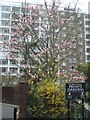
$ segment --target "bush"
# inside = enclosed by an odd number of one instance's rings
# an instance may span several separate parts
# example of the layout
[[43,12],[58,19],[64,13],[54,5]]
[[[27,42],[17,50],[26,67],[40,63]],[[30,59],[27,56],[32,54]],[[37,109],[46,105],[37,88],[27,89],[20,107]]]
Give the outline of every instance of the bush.
[[60,86],[59,84],[55,84],[57,83],[53,80],[48,80],[50,81],[45,80],[43,81],[39,83],[38,83],[36,87],[34,85],[35,89],[32,88],[30,91],[30,95],[31,94],[33,93],[33,97],[34,97],[33,101],[32,112],[35,118],[36,117],[40,117],[53,118],[58,118],[62,117],[60,118],[64,117],[65,119],[67,111],[65,100],[65,90],[64,86]]

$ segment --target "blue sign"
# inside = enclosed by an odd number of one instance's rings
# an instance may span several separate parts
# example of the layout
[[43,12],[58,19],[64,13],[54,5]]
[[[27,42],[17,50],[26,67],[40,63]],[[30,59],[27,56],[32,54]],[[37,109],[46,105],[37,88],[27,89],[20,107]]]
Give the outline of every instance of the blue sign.
[[84,99],[85,97],[85,83],[66,83],[66,99]]

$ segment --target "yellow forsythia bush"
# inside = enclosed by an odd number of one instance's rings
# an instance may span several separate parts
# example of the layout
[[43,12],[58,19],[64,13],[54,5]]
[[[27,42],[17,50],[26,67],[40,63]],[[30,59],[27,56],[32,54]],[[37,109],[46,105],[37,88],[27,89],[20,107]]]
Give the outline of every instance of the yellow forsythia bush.
[[38,102],[37,101],[37,105],[33,106],[32,109],[32,110],[37,116],[42,117],[48,117],[52,118],[65,117],[65,116],[67,112],[67,110],[65,100],[65,88],[60,86],[59,84],[55,84],[57,83],[53,80],[45,80],[37,84],[36,92],[34,92],[34,95]]

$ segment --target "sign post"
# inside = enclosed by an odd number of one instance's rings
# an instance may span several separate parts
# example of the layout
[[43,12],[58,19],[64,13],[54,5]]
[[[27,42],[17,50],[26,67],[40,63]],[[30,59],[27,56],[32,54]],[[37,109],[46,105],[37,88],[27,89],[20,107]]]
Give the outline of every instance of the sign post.
[[67,105],[68,103],[68,120],[70,120],[70,101],[69,99]]
[[69,103],[70,105],[70,100],[74,100],[75,99],[76,100],[81,99],[82,101],[82,120],[84,120],[84,99],[86,95],[85,94],[85,83],[66,83],[66,98],[68,101],[68,120],[70,120],[70,113],[69,108],[70,110],[70,106]]

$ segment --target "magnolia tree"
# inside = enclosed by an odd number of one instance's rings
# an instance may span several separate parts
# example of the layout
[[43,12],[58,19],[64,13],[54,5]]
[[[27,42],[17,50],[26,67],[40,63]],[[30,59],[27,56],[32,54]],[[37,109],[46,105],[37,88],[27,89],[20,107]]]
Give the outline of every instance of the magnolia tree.
[[[10,25],[11,25],[11,32],[10,30],[11,35],[11,39],[6,41],[4,45],[4,47],[8,52],[7,59],[12,59],[17,61],[17,65],[22,73],[24,73],[23,76],[27,77],[24,79],[28,79],[30,78],[33,80],[41,80],[44,78],[48,79],[52,77],[57,80],[58,77],[61,78],[61,76],[67,79],[67,81],[70,76],[72,79],[75,74],[77,75],[77,71],[73,69],[70,70],[73,72],[68,72],[69,68],[65,69],[63,68],[64,64],[63,61],[66,62],[68,57],[74,55],[72,54],[77,54],[77,49],[75,42],[80,34],[78,27],[80,26],[80,16],[77,17],[76,5],[76,3],[74,8],[69,10],[69,6],[63,10],[61,8],[62,3],[58,1],[58,3],[54,1],[51,5],[48,5],[46,1],[42,6],[42,4],[32,5],[27,3],[23,3],[21,8],[19,11],[15,11],[12,13]],[[16,59],[16,57],[15,53],[19,54],[18,55],[18,59]],[[77,55],[77,56],[79,60],[79,55]]]

